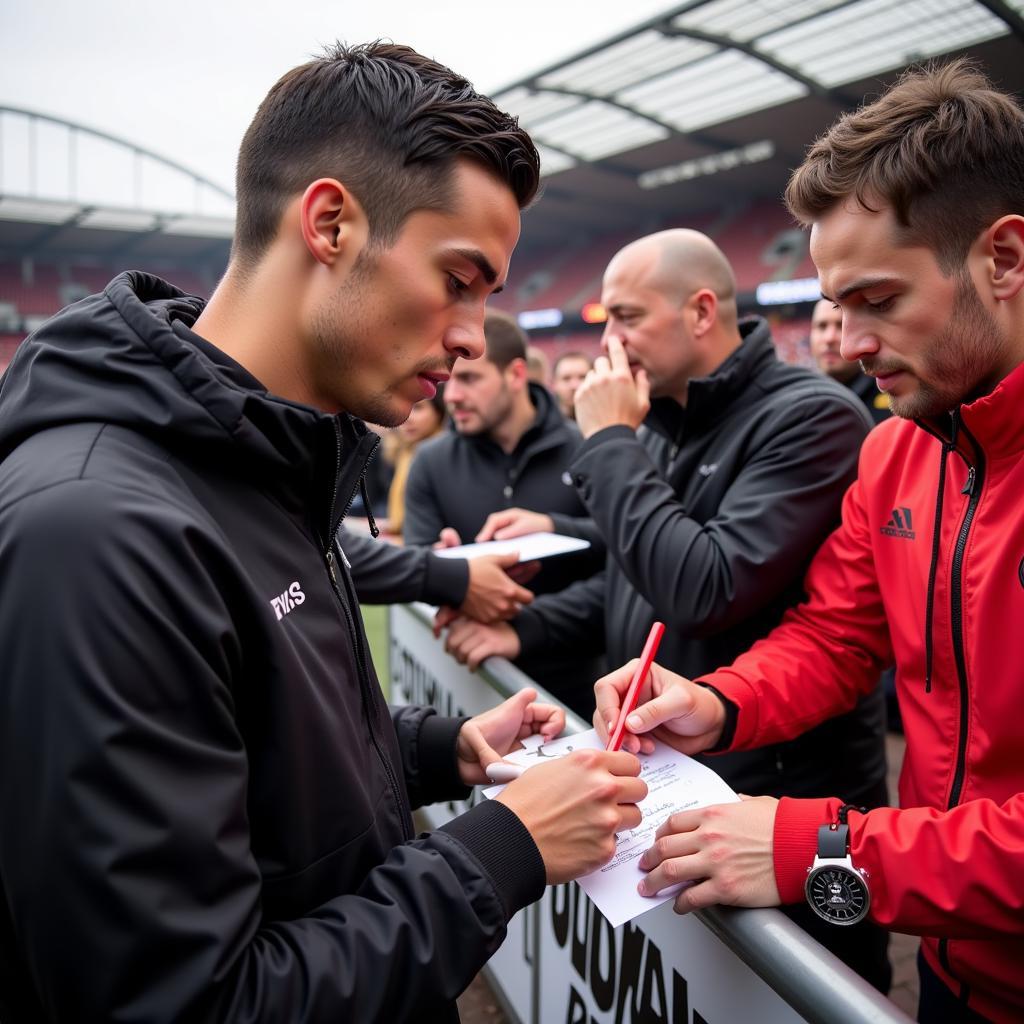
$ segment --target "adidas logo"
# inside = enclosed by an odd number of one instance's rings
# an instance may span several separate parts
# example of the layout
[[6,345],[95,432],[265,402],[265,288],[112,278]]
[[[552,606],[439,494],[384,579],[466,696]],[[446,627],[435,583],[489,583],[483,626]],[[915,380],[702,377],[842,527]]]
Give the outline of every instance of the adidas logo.
[[296,607],[306,600],[299,581],[293,581],[285,591],[273,598],[269,602],[274,610],[278,621],[282,619]]
[[914,540],[916,535],[914,530],[911,509],[907,507],[900,507],[892,510],[891,518],[886,525],[880,528],[880,532],[884,535],[907,540]]
[[712,463],[710,464],[703,464],[698,468],[698,472],[703,478],[708,478],[714,474],[718,468],[718,463]]

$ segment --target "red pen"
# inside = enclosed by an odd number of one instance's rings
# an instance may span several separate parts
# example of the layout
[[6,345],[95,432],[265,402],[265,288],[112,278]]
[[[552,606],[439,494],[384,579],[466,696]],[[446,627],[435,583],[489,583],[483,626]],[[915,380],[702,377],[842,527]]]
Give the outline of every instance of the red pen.
[[651,627],[637,667],[627,690],[617,721],[606,746],[606,751],[619,751],[624,736],[627,716],[635,710],[641,688],[647,676],[658,649],[665,630],[664,623],[655,621]]

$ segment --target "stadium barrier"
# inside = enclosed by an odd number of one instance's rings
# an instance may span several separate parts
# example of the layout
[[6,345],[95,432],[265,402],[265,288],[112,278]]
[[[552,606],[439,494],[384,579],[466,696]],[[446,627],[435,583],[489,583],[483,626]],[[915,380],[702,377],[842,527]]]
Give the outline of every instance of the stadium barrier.
[[[756,1019],[764,1024],[895,1024],[912,1020],[778,911],[717,908],[682,917],[673,913],[671,901],[614,930],[575,883],[548,887],[542,899],[521,912],[510,922],[507,937],[484,971],[509,1020],[520,1024],[720,1024]],[[493,657],[473,675],[449,657],[431,631],[433,609],[421,604],[389,608],[389,657],[392,703],[430,704],[446,715],[476,715],[528,685],[537,687],[541,700],[559,703],[508,661]],[[475,790],[468,803],[437,804],[418,812],[429,827],[437,827],[482,797]],[[566,711],[568,733],[587,729],[591,725]]]

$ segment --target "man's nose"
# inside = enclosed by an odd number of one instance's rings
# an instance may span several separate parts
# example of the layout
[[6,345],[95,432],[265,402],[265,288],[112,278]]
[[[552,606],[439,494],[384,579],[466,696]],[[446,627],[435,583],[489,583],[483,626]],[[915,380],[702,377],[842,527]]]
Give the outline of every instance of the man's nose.
[[848,324],[844,321],[839,350],[842,357],[851,362],[859,360],[867,355],[871,355],[877,352],[879,346],[877,336],[869,330],[859,329],[855,323]]
[[474,313],[463,318],[458,322],[450,326],[445,335],[444,346],[455,358],[476,359],[481,357],[485,350],[484,320],[482,307],[478,315]]
[[606,356],[608,352],[608,339],[612,336],[616,336],[625,348],[627,341],[625,332],[618,328],[613,328],[607,325],[602,334],[600,345],[602,351]]

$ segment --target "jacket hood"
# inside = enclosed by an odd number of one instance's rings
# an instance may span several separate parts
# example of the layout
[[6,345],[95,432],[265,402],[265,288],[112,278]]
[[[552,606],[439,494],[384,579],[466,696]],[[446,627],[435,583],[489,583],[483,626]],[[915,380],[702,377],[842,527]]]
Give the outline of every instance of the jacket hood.
[[158,437],[166,447],[199,447],[212,458],[241,458],[270,474],[312,474],[317,455],[336,448],[340,425],[345,447],[355,448],[366,430],[361,425],[270,394],[227,356],[217,358],[174,330],[175,320],[191,328],[205,305],[202,299],[187,295],[157,277],[138,271],[120,274],[103,291],[70,306],[43,325],[20,346],[0,385],[0,460],[27,437],[49,428],[80,422],[104,422]]

